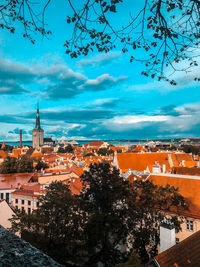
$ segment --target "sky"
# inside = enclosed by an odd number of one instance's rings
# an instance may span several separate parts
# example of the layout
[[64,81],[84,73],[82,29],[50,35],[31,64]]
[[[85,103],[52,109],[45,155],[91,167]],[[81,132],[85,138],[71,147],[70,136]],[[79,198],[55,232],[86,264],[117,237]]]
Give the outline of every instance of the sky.
[[[23,140],[31,140],[35,121],[37,102],[39,102],[41,123],[46,138],[51,136],[55,139],[93,140],[124,139],[128,140],[139,139],[174,138],[200,137],[200,102],[199,83],[193,80],[200,72],[199,66],[186,74],[179,72],[174,74],[178,86],[173,86],[163,81],[159,82],[140,75],[145,66],[138,62],[129,63],[130,53],[123,54],[118,47],[114,50],[106,54],[102,54],[95,52],[83,57],[72,59],[65,53],[64,42],[71,36],[72,26],[66,23],[66,16],[72,13],[65,0],[52,1],[46,12],[46,19],[47,27],[53,32],[48,40],[38,35],[34,36],[37,42],[33,45],[29,40],[22,37],[22,28],[16,24],[16,32],[12,34],[5,30],[0,29],[0,121],[1,125],[0,132],[0,141],[15,141],[19,139],[19,130],[23,129]],[[141,0],[133,1],[129,0],[128,3],[119,6],[118,13],[111,19],[117,24],[119,20],[123,22],[127,19],[127,10],[136,10],[140,8]]]

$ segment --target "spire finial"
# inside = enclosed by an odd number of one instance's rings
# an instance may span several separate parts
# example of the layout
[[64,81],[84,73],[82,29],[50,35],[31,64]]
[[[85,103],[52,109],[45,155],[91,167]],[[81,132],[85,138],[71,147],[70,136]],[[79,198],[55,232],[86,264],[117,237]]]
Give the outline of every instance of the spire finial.
[[37,101],[37,109],[36,118],[36,122],[35,129],[41,129],[40,125],[40,121],[39,110],[39,104]]

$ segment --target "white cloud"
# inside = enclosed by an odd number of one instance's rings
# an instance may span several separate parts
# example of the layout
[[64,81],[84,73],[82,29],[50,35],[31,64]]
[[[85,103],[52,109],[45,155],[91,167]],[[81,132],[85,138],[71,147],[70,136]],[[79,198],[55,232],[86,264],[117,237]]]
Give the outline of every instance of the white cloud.
[[111,53],[101,54],[95,55],[95,56],[88,59],[83,59],[78,62],[78,66],[82,68],[83,67],[90,66],[95,67],[107,64],[113,62],[113,60],[119,59],[120,55],[121,57],[121,52],[109,52]]

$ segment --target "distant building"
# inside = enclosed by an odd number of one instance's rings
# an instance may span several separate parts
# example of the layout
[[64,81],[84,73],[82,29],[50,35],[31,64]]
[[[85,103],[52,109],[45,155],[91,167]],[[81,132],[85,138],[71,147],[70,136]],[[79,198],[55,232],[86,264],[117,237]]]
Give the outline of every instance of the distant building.
[[54,143],[54,142],[51,137],[49,138],[44,138],[44,145],[53,145]]
[[38,105],[37,107],[36,122],[35,127],[32,131],[32,144],[33,148],[37,148],[37,149],[41,147],[44,143],[44,131],[41,127],[40,124],[39,107]]

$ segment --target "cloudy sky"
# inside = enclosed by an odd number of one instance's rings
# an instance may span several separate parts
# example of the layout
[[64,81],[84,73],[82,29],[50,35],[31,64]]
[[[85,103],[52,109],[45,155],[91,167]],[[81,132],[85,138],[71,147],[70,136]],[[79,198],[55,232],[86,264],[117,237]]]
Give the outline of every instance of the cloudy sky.
[[[129,63],[130,54],[123,55],[118,48],[107,54],[94,53],[77,59],[72,59],[65,54],[64,41],[70,37],[72,29],[65,21],[70,9],[64,0],[57,1],[53,0],[47,11],[47,22],[52,34],[48,40],[38,35],[34,45],[22,37],[22,30],[19,25],[15,34],[11,34],[4,30],[0,30],[0,121],[1,125],[0,132],[0,140],[18,140],[19,129],[23,129],[24,140],[31,140],[31,131],[34,126],[37,101],[40,106],[41,123],[47,137],[52,136],[56,139],[62,138],[75,139],[121,139],[193,137],[200,137],[200,100],[199,83],[193,81],[195,76],[200,74],[198,66],[187,74],[178,72],[173,76],[178,82],[177,86],[172,86],[165,82],[159,82],[140,75],[144,66],[140,63]],[[127,19],[126,8],[122,6],[120,12],[121,21]],[[136,1],[129,1],[129,9],[137,8]]]

